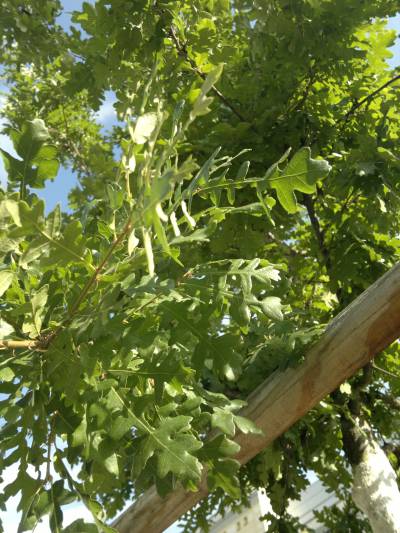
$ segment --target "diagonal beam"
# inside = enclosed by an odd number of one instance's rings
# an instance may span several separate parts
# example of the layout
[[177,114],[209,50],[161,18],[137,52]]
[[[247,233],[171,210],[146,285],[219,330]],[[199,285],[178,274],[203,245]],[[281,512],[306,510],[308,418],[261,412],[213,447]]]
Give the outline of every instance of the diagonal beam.
[[[264,431],[262,436],[238,434],[234,440],[242,447],[236,458],[243,465],[283,433],[327,395],[369,362],[376,355],[400,336],[400,264],[398,264],[372,285],[330,323],[322,337],[311,349],[301,365],[281,372],[276,372],[261,384],[248,398],[248,405],[241,413],[255,422]],[[208,494],[206,478],[205,474],[197,493],[186,492],[181,488],[170,494],[164,499],[158,496],[154,487],[149,490],[121,515],[112,525],[121,533],[160,533]]]

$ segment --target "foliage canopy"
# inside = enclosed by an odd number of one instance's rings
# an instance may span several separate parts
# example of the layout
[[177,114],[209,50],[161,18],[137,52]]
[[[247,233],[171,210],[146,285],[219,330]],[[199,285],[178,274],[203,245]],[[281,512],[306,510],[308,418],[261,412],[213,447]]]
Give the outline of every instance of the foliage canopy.
[[[384,19],[397,13],[398,0],[274,0],[108,1],[84,2],[80,12],[74,12],[69,32],[56,20],[63,8],[58,0],[19,2],[4,0],[0,2],[1,60],[8,91],[2,114],[16,154],[1,150],[8,177],[0,196],[0,274],[2,355],[0,366],[1,392],[1,469],[18,464],[18,473],[1,496],[2,503],[20,491],[21,531],[30,530],[47,513],[53,532],[113,531],[104,521],[154,483],[162,496],[179,484],[194,491],[206,464],[211,496],[185,518],[186,531],[207,527],[208,514],[244,502],[253,487],[265,486],[276,515],[268,517],[276,531],[298,531],[298,523],[286,513],[287,502],[305,488],[310,469],[345,502],[344,512],[338,508],[322,513],[319,519],[345,532],[369,528],[349,500],[348,455],[343,455],[343,419],[357,412],[367,419],[396,469],[400,467],[399,414],[394,408],[400,385],[400,367],[397,344],[381,355],[367,382],[358,376],[324,401],[275,443],[240,470],[234,458],[238,446],[231,440],[236,431],[254,432],[258,429],[238,414],[246,396],[274,370],[299,363],[310,345],[333,316],[398,260],[400,246],[398,208],[400,195],[398,142],[400,131],[398,76],[386,64],[396,33],[387,29]],[[56,179],[60,164],[73,169],[80,183],[71,190],[69,210],[46,210],[40,191],[48,179]],[[96,524],[62,526],[62,507],[78,498],[92,511]],[[115,92],[119,124],[105,134],[95,115],[109,90]],[[211,441],[204,438],[213,428],[220,431]]]

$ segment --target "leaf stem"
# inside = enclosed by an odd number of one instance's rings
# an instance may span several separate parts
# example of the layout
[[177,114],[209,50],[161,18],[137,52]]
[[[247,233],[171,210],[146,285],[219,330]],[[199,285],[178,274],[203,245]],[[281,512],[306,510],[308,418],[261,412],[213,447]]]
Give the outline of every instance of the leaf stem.
[[117,237],[109,248],[102,260],[95,270],[92,275],[87,282],[81,292],[79,296],[69,311],[67,317],[63,323],[64,326],[70,322],[78,310],[82,302],[83,302],[91,288],[97,281],[105,266],[116,248],[120,245],[124,238],[130,231],[132,228],[131,215],[130,215],[127,222],[124,227],[121,233]]

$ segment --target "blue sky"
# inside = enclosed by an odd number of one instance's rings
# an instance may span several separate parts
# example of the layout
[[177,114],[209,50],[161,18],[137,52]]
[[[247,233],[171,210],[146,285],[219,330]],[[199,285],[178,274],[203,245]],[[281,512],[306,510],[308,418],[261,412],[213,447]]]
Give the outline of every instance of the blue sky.
[[[46,188],[37,192],[46,200],[47,210],[51,210],[57,203],[61,203],[62,208],[66,210],[68,203],[68,191],[78,182],[69,169],[62,169],[54,182],[47,182]],[[107,92],[105,100],[98,113],[97,118],[105,130],[110,129],[117,121],[116,113],[113,107],[113,103],[115,99],[113,93]],[[16,509],[18,498],[13,498],[7,507],[7,512],[1,514],[4,524],[4,529],[6,533],[16,533],[18,525],[18,516]],[[74,504],[67,507],[65,511],[66,523],[69,523],[80,517],[90,520],[90,514],[82,505]],[[70,23],[70,12],[80,9],[83,0],[64,0],[64,5],[69,11],[64,13],[59,19],[60,24],[67,29]],[[400,40],[398,37],[396,45],[392,48],[393,56],[389,62],[392,67],[400,65]],[[5,480],[0,489],[14,479],[17,473],[17,467],[12,465],[6,472],[4,476]],[[5,150],[14,153],[12,146],[8,138],[0,134],[0,146]],[[400,33],[400,14],[389,21],[389,26]],[[35,529],[35,533],[49,533],[48,522],[44,522]],[[0,183],[4,183],[6,178],[5,172],[1,160],[0,162]],[[175,533],[179,530],[175,525],[168,529],[168,533]],[[5,99],[1,97],[2,87],[0,84],[0,107]]]
[[395,44],[392,48],[391,50],[393,54],[393,57],[389,60],[389,64],[393,67],[396,67],[400,65],[400,14],[396,15],[398,16],[392,18],[389,22],[388,26],[391,28],[396,30],[398,34],[398,36],[397,40]]

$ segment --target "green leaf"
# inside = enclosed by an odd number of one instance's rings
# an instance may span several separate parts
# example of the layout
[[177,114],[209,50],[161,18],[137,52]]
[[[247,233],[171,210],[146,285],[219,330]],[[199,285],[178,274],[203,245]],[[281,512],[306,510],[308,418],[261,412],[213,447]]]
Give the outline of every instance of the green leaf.
[[275,296],[271,296],[263,299],[261,303],[261,307],[264,313],[270,318],[274,320],[279,320],[277,321],[283,320],[282,308],[281,299]]
[[40,333],[42,322],[43,317],[45,313],[45,307],[47,300],[48,296],[48,292],[49,286],[45,285],[39,289],[35,294],[31,300],[32,310],[35,327],[38,335]]
[[230,305],[230,313],[233,319],[241,326],[247,326],[250,322],[251,317],[251,313],[250,309],[248,305],[245,301],[238,302],[233,300]]
[[201,478],[202,465],[192,453],[202,447],[202,442],[193,435],[190,430],[190,423],[193,417],[180,415],[179,416],[160,419],[160,424],[158,428],[153,428],[134,415],[132,411],[115,389],[111,389],[107,399],[110,409],[119,409],[124,406],[135,425],[145,437],[140,440],[140,446],[133,465],[132,472],[134,476],[138,476],[142,471],[151,457],[156,454],[158,475],[163,478],[170,472],[180,477],[197,480]]
[[87,523],[82,519],[78,519],[63,529],[63,533],[98,533],[99,530],[95,524]]
[[267,173],[267,179],[270,186],[276,190],[279,201],[284,208],[289,213],[295,213],[297,210],[297,204],[296,197],[294,193],[295,190],[308,194],[315,192],[317,181],[325,178],[331,169],[327,161],[312,159],[310,148],[305,147],[296,152],[284,170],[281,170],[277,164],[272,167]]
[[14,379],[15,375],[14,371],[9,367],[2,367],[4,368],[0,368],[0,381],[6,382],[10,382]]
[[[153,182],[151,187],[146,192],[144,205],[143,209],[141,213],[143,216],[147,213],[151,212],[155,208],[157,204],[162,202],[166,198],[168,194],[171,190],[173,182],[172,183],[173,173],[168,171],[166,174],[157,179]],[[150,218],[151,221],[151,215]]]
[[210,242],[210,237],[216,229],[216,225],[211,222],[206,226],[208,227],[198,229],[193,231],[187,235],[181,235],[172,239],[170,244],[189,244],[195,242]]
[[[32,225],[36,228],[39,235],[36,239],[32,240],[20,259],[20,267],[25,268],[36,259],[40,258],[41,266],[46,267],[56,265],[65,266],[73,262],[80,262],[92,269],[91,265],[87,264],[84,257],[86,250],[86,245],[85,240],[82,234],[82,227],[80,222],[76,220],[71,222],[65,227],[63,233],[59,234],[59,229],[56,213],[51,213],[46,221],[45,228],[42,229],[38,223],[31,218]],[[46,231],[50,228],[50,232]]]
[[9,336],[14,330],[14,328],[8,323],[4,320],[0,318],[0,339],[3,339]]
[[132,141],[137,144],[141,145],[148,141],[155,130],[157,126],[158,121],[158,117],[157,113],[150,112],[143,115],[138,118],[132,135]]
[[21,490],[21,497],[18,505],[17,510],[22,512],[20,521],[18,526],[17,533],[21,533],[24,531],[31,529],[36,525],[37,521],[36,517],[32,512],[37,501],[43,489],[43,484],[41,480],[32,478],[25,470],[22,464],[18,470],[18,474],[15,480],[4,488],[4,493],[6,497],[15,495]]
[[45,125],[44,121],[41,119],[34,119],[34,120],[26,122],[22,130],[21,135],[13,137],[15,148],[19,156],[26,160],[31,160],[35,158],[42,146],[44,142],[50,138],[49,132]]
[[234,420],[237,427],[241,432],[246,434],[250,433],[255,434],[262,434],[262,430],[261,430],[250,420],[246,418],[239,415],[234,415]]
[[14,273],[10,271],[0,271],[0,296],[2,296],[9,287],[11,284],[14,278]]
[[83,490],[83,486],[76,482],[70,474],[62,461],[58,458],[56,465],[60,472],[68,481],[70,486],[74,488],[80,499],[91,513],[98,529],[103,533],[117,533],[115,529],[109,526],[103,522],[104,515],[104,511],[101,506],[97,501],[90,498]]
[[71,445],[74,447],[84,445],[86,445],[88,439],[87,434],[87,421],[85,416],[81,421],[81,422],[72,434],[72,436]]
[[157,236],[158,241],[162,247],[163,251],[169,255],[171,254],[171,251],[165,231],[161,221],[156,211],[154,209],[152,213],[152,218],[153,226]]
[[190,479],[198,480],[201,476],[202,467],[199,461],[192,453],[196,451],[202,447],[202,443],[189,433],[182,433],[188,429],[188,423],[192,417],[179,416],[174,418],[170,418],[163,420],[160,429],[155,432],[150,438],[155,446],[159,449],[158,459],[157,463],[159,476],[163,478],[170,472],[180,477],[184,476]]
[[116,184],[112,183],[108,183],[106,187],[107,198],[109,207],[114,211],[118,210],[122,206],[124,198],[124,194],[120,187]]
[[228,494],[233,498],[240,498],[241,492],[238,479],[236,475],[239,469],[240,465],[238,461],[231,459],[222,459],[214,462],[213,467],[208,473],[207,479],[209,488],[210,490],[214,490],[218,487]]
[[65,228],[60,239],[55,240],[50,238],[50,240],[46,232],[43,236],[50,241],[50,252],[48,258],[43,259],[43,266],[50,265],[55,263],[66,266],[68,264],[72,262],[83,262],[87,266],[91,266],[86,263],[84,256],[86,251],[86,244],[84,236],[82,234],[82,226],[79,220],[73,220]]
[[1,205],[4,206],[5,209],[11,217],[17,226],[21,226],[22,225],[19,212],[19,203],[13,200],[4,200]]
[[236,177],[236,179],[239,180],[245,179],[248,173],[248,171],[250,167],[250,161],[246,160],[248,161],[244,161],[239,168]]
[[128,240],[128,255],[131,256],[134,250],[138,245],[139,244],[139,240],[136,236],[135,231],[135,229],[133,229],[130,234]]
[[134,466],[134,471],[137,476],[145,466],[149,458],[156,454],[157,460],[157,471],[159,476],[163,478],[170,472],[180,477],[196,480],[200,479],[202,468],[200,463],[193,453],[202,447],[202,443],[189,433],[191,417],[181,415],[179,416],[161,419],[159,428],[150,432],[149,436],[145,438],[137,456]]
[[8,178],[11,183],[21,182],[23,194],[27,185],[37,188],[42,188],[46,179],[52,179],[57,175],[59,167],[59,163],[57,159],[57,147],[45,143],[50,137],[49,133],[42,119],[35,119],[25,123],[21,132],[12,129],[11,134],[15,149],[22,160],[17,159],[2,149],[1,151],[6,170],[8,174]]
[[111,474],[117,477],[118,477],[120,473],[119,469],[118,458],[116,454],[117,453],[114,453],[107,457],[103,460],[103,464],[107,471]]
[[121,439],[127,432],[131,430],[133,423],[134,422],[132,418],[128,417],[121,416],[117,416],[112,423],[108,433],[109,437],[115,440]]
[[216,407],[213,412],[211,418],[211,427],[220,429],[222,431],[227,435],[231,436],[231,437],[235,435],[234,415],[229,411]]
[[55,208],[48,216],[45,223],[45,230],[48,235],[53,239],[59,235],[61,228],[61,211],[60,204],[57,204]]
[[217,459],[221,457],[231,456],[237,454],[240,450],[240,445],[229,439],[224,434],[220,434],[205,442],[203,447],[197,454],[200,460]]
[[223,70],[223,64],[220,64],[210,72],[207,76],[201,88],[201,91],[203,95],[207,94],[210,90],[217,82],[222,74]]
[[48,292],[49,286],[45,285],[35,292],[30,302],[32,311],[31,314],[31,318],[26,318],[23,325],[23,332],[28,334],[32,337],[38,337],[40,334],[43,319],[46,313],[46,304],[48,296]]
[[209,106],[213,100],[212,98],[206,96],[213,86],[218,80],[222,73],[223,65],[221,64],[209,73],[201,88],[200,93],[194,104],[193,108],[190,114],[191,121],[193,120],[198,116],[206,114],[210,111]]

